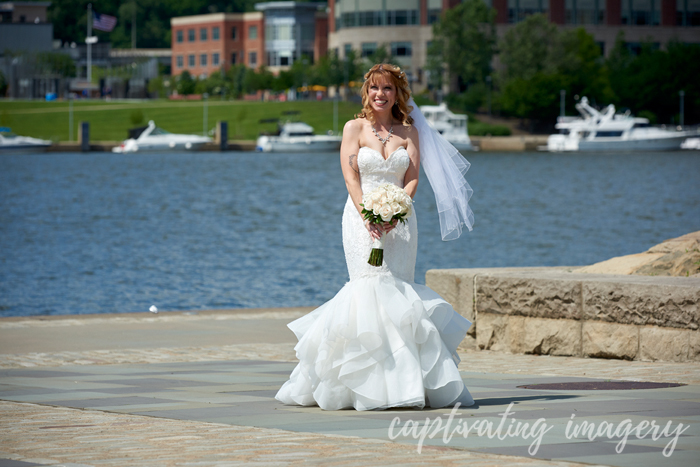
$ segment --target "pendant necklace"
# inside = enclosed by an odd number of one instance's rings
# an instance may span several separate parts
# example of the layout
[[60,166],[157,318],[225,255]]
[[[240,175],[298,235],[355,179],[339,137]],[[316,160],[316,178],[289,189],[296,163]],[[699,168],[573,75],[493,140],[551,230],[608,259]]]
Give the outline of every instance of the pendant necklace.
[[371,125],[373,131],[376,136],[384,146],[385,146],[388,141],[390,138],[393,132],[393,124],[392,124],[389,131],[387,136],[384,138],[380,137],[378,133],[373,125]]

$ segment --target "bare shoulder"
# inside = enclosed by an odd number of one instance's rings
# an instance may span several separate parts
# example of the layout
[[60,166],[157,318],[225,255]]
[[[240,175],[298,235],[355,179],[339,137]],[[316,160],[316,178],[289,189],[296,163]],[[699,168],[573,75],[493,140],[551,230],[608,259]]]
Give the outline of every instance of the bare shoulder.
[[417,128],[413,125],[409,126],[405,126],[401,125],[399,132],[395,131],[401,138],[405,139],[407,143],[411,143],[418,147],[419,144],[419,136]]
[[365,124],[365,119],[358,118],[347,121],[345,125],[343,132],[353,134],[359,134],[362,130]]

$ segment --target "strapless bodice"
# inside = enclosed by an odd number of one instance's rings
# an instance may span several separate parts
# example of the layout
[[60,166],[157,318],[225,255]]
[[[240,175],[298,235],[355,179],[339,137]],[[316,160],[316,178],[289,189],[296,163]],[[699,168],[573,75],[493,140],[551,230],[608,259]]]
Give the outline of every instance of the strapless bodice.
[[358,153],[358,165],[361,177],[362,193],[367,193],[373,190],[377,186],[386,183],[391,183],[403,188],[405,173],[409,166],[410,160],[407,150],[402,146],[393,151],[385,160],[380,153],[370,147],[362,146]]

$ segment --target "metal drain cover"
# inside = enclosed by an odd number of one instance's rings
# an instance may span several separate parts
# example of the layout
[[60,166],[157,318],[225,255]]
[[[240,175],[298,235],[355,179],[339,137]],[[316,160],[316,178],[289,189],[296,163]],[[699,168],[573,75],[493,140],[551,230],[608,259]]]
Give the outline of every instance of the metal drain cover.
[[540,390],[625,390],[670,388],[673,387],[685,386],[685,384],[675,383],[639,382],[631,381],[593,381],[591,382],[574,382],[552,383],[525,385],[517,386],[518,388]]

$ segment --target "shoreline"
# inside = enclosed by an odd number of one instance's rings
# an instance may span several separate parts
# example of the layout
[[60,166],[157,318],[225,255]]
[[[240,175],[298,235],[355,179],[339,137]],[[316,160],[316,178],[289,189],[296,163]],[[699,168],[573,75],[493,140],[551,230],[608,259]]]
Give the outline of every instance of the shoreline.
[[[476,136],[470,137],[473,145],[483,152],[518,152],[537,151],[538,147],[547,145],[548,135],[521,135],[517,136]],[[220,152],[251,152],[256,150],[256,140],[229,140],[227,149],[222,151],[217,143],[208,143],[198,150],[205,152],[213,151]],[[82,152],[81,143],[61,141],[49,147],[46,151],[50,153],[65,152]],[[120,145],[122,141],[95,141],[90,143],[90,152],[111,152],[113,148]]]
[[312,306],[310,307],[289,307],[267,308],[230,308],[195,310],[160,310],[156,313],[150,312],[127,312],[105,313],[77,314],[49,315],[17,316],[10,316],[0,317],[0,328],[3,324],[29,321],[42,322],[51,321],[74,320],[83,320],[87,321],[101,319],[105,319],[132,318],[137,319],[167,317],[210,317],[218,315],[228,315],[233,317],[245,315],[258,314],[262,316],[277,313],[281,314],[298,313],[307,313],[318,307]]

